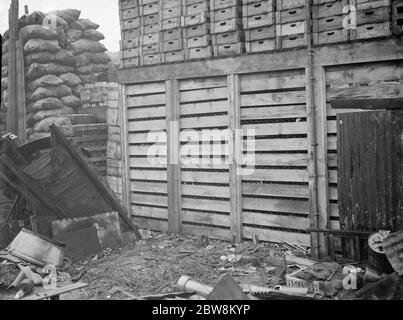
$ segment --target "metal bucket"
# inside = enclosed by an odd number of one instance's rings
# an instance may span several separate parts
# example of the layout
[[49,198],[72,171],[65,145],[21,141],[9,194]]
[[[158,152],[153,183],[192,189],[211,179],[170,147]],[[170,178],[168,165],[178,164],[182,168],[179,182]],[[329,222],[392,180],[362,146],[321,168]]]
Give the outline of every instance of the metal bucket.
[[23,228],[20,233],[16,236],[9,246],[4,250],[0,252],[0,258],[13,260],[15,258],[43,267],[50,264],[59,269],[63,267],[65,251],[66,244],[41,236]]

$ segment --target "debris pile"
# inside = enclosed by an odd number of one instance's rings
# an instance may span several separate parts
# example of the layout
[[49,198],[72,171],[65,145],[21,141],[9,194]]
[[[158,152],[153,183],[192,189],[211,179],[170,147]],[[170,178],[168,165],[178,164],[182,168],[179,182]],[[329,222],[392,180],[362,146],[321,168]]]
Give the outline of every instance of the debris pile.
[[[72,124],[66,115],[73,114],[75,109],[81,107],[80,92],[86,84],[97,82],[97,75],[106,71],[111,61],[109,57],[105,52],[106,48],[100,41],[104,39],[104,35],[98,31],[99,25],[87,19],[80,19],[81,11],[73,9],[53,11],[47,14],[37,11],[20,19],[20,37],[23,47],[25,70],[25,82],[27,114],[27,137],[31,140],[49,136],[49,126],[54,123],[59,126]],[[7,89],[8,32],[4,34],[3,53],[2,88]],[[7,102],[7,94],[4,94],[4,101]]]

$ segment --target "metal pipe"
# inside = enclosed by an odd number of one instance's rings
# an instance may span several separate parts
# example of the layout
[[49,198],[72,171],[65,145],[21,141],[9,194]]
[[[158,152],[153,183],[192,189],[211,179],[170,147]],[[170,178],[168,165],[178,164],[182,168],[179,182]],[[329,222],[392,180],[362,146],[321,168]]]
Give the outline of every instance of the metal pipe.
[[[307,63],[306,70],[307,82],[306,86],[307,106],[307,117],[310,122],[309,129],[309,142],[311,146],[311,150],[309,156],[310,178],[309,176],[310,184],[310,212],[311,228],[319,228],[318,196],[317,155],[316,119],[316,109],[314,95],[314,74],[313,70],[314,56],[312,45],[312,21],[311,17],[312,7],[312,0],[306,0],[306,27],[307,49]],[[311,234],[311,245],[313,258],[318,259],[320,258],[320,244],[319,239],[320,235],[316,233]]]
[[177,284],[177,286],[178,290],[188,292],[195,292],[201,296],[206,297],[212,292],[213,288],[213,287],[191,280],[191,278],[187,276],[182,276],[179,280]]

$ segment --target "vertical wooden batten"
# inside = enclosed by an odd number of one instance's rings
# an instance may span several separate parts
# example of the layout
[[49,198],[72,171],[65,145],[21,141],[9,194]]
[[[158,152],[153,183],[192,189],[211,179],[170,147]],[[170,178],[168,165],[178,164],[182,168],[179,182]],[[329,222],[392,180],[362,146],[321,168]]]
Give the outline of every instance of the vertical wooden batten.
[[16,52],[16,56],[17,86],[16,90],[17,96],[17,103],[16,108],[17,106],[18,124],[18,136],[21,143],[25,143],[26,139],[26,116],[25,93],[25,81],[24,58],[23,46],[24,46],[21,35],[17,41]]
[[181,232],[181,168],[179,160],[179,151],[180,143],[179,138],[180,126],[179,85],[177,80],[166,80],[166,119],[167,123],[166,127],[167,133],[167,155],[168,199],[168,232],[175,234]]
[[229,94],[228,101],[229,108],[228,111],[230,138],[229,144],[230,146],[230,173],[229,177],[230,181],[230,224],[234,242],[242,242],[243,238],[243,231],[242,224],[243,226],[242,209],[242,194],[241,165],[242,156],[243,136],[240,132],[241,127],[240,112],[240,84],[239,75],[228,75],[228,90]]
[[131,202],[130,177],[130,165],[129,161],[130,157],[129,153],[128,134],[128,116],[127,99],[127,95],[126,86],[122,85],[119,85],[119,107],[121,134],[122,165],[122,176],[123,188],[122,192],[123,200],[123,204],[130,215],[131,215]]

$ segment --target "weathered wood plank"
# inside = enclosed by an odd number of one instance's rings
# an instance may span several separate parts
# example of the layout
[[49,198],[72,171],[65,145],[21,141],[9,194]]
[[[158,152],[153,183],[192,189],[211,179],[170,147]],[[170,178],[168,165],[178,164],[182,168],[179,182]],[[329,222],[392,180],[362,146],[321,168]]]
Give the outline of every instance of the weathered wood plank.
[[140,228],[148,230],[163,232],[167,232],[168,230],[168,225],[167,221],[155,220],[139,217],[134,217],[136,216],[132,217],[132,221],[137,224]]
[[257,228],[246,226],[244,226],[244,238],[251,239],[255,236],[261,241],[264,241],[278,243],[283,243],[283,241],[287,241],[301,246],[310,247],[310,238],[309,234],[297,233],[290,232],[286,231],[273,230],[269,229]]
[[226,201],[215,200],[207,199],[194,199],[190,198],[182,197],[182,201],[181,203],[182,209],[195,210],[202,210],[229,213],[230,211],[230,204],[228,200]]
[[303,73],[299,72],[291,71],[293,72],[270,73],[260,74],[251,74],[243,75],[240,82],[241,92],[259,91],[268,90],[290,89],[299,88],[305,88],[305,78]]
[[287,139],[262,139],[254,140],[254,144],[249,142],[251,141],[245,140],[243,144],[243,150],[250,152],[259,152],[282,151],[305,151],[308,149],[307,142],[307,138],[291,138]]
[[165,118],[166,114],[166,110],[165,106],[161,107],[157,107],[139,108],[131,108],[128,110],[128,114],[129,120],[133,120],[149,118],[155,118],[160,117]]
[[286,213],[303,214],[309,215],[309,205],[308,201],[296,200],[271,199],[255,198],[245,197],[244,195],[243,200],[243,209],[248,210],[265,211]]
[[250,120],[274,119],[293,118],[302,118],[306,117],[306,108],[305,104],[300,106],[295,106],[273,107],[247,108],[241,108],[241,118],[243,121]]
[[230,194],[229,187],[214,186],[192,185],[186,184],[182,184],[182,195],[190,196],[211,197],[229,198]]
[[215,213],[205,212],[198,212],[186,210],[184,210],[186,209],[182,210],[182,221],[187,222],[200,224],[207,225],[215,226],[230,227],[230,219],[228,215],[214,214]]
[[305,91],[292,91],[288,92],[263,93],[255,94],[247,94],[241,96],[241,107],[256,106],[271,106],[286,105],[301,104],[305,104],[306,94],[305,96]]
[[161,159],[137,158],[131,157],[129,160],[129,166],[133,168],[142,168],[146,169],[155,168],[167,168],[167,161],[165,157],[165,159]]
[[152,145],[144,145],[137,146],[139,145],[133,146],[129,146],[129,152],[130,156],[150,156],[150,157],[158,155],[162,157],[166,157],[167,155],[167,145],[165,144],[156,144]]
[[308,166],[308,153],[302,154],[254,154],[255,160],[255,166],[268,166],[299,167]]
[[191,102],[204,101],[222,99],[227,99],[228,95],[228,90],[225,86],[220,88],[214,88],[197,90],[185,91],[180,92],[180,102],[182,103]]
[[[263,213],[248,212],[244,212],[243,217],[244,215],[244,223],[251,225],[258,225],[264,227],[271,227],[291,229],[300,230],[305,230],[309,228],[310,224],[309,217],[289,216],[283,215],[279,215]],[[269,234],[272,231],[267,231]]]
[[167,173],[166,171],[146,170],[135,170],[131,169],[130,172],[130,179],[133,180],[141,180],[160,181],[167,181]]
[[307,127],[306,122],[298,122],[293,121],[293,122],[274,123],[252,124],[247,124],[241,125],[245,135],[247,134],[247,130],[254,130],[255,136],[270,136],[293,135],[298,135],[307,134]]
[[164,119],[162,120],[157,120],[141,121],[137,121],[133,122],[133,121],[129,122],[128,125],[129,132],[148,131],[165,131],[166,129],[166,120]]
[[165,105],[166,101],[166,95],[164,94],[151,94],[153,95],[136,96],[132,96],[128,95],[127,102],[127,106],[130,108],[149,106]]
[[131,202],[132,204],[141,205],[151,205],[168,207],[168,199],[166,195],[162,196],[163,195],[154,195],[144,194],[132,193],[131,198]]
[[180,123],[181,129],[187,129],[216,128],[218,127],[223,128],[227,128],[228,126],[228,116],[205,116],[207,117],[203,117],[181,118]]
[[146,182],[132,181],[131,184],[131,188],[132,192],[141,192],[156,193],[160,193],[167,194],[167,183],[150,182]]
[[194,183],[207,183],[228,184],[229,182],[229,173],[227,172],[210,172],[202,171],[198,172],[186,171],[182,171],[182,180],[183,182]]
[[180,91],[194,90],[203,89],[207,89],[223,87],[227,87],[227,81],[226,77],[206,77],[208,78],[193,79],[187,80],[183,80],[179,82],[179,87]]
[[249,183],[244,182],[242,185],[242,191],[244,196],[248,195],[253,196],[260,196],[283,197],[298,198],[305,199],[309,199],[309,194],[308,187],[303,185],[274,184]]
[[198,115],[213,113],[223,113],[228,111],[228,102],[224,101],[209,101],[207,102],[201,102],[191,103],[181,104],[180,109],[181,107],[181,116]]
[[183,227],[183,233],[185,234],[189,234],[203,236],[210,237],[208,238],[227,241],[231,241],[232,236],[231,235],[231,231],[228,229],[217,228],[200,226],[196,225],[183,224],[182,229]]
[[242,176],[243,181],[257,181],[278,182],[291,182],[308,183],[308,174],[307,170],[278,169],[255,169],[253,173],[249,175]]
[[130,96],[133,95],[155,94],[160,93],[165,93],[165,83],[163,82],[156,82],[152,83],[145,83],[133,84],[127,85],[126,93]]
[[163,219],[167,219],[168,217],[168,209],[166,208],[151,207],[147,206],[132,205],[132,215],[138,216],[146,218]]

